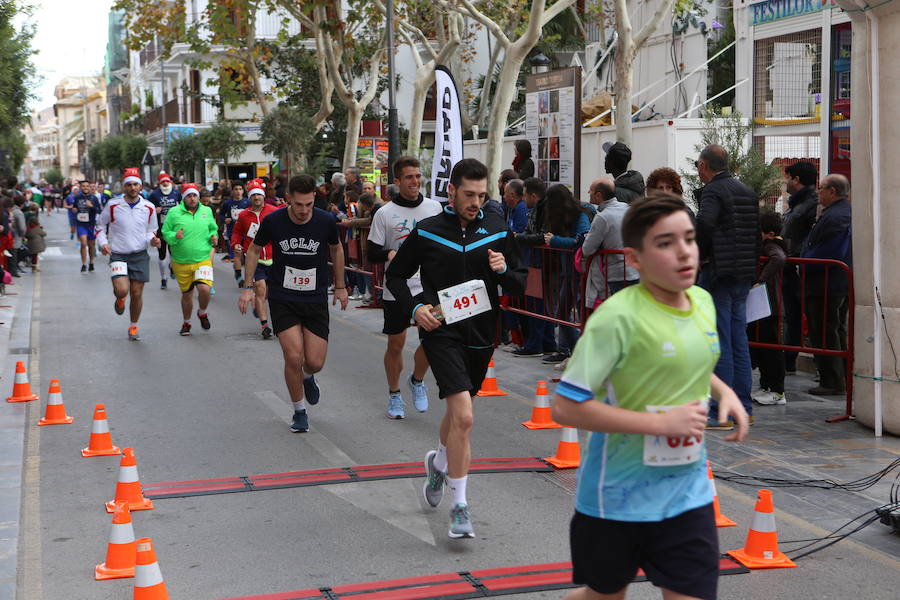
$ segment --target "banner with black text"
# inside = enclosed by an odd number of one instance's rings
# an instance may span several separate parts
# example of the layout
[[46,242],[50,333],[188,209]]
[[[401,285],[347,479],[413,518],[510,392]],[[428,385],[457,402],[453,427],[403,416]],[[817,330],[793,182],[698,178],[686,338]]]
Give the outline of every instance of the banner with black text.
[[453,166],[463,158],[463,136],[459,97],[456,85],[452,75],[447,67],[440,65],[435,69],[436,83],[437,112],[436,118],[434,159],[432,169],[432,185],[431,198],[445,204],[449,201],[448,186]]

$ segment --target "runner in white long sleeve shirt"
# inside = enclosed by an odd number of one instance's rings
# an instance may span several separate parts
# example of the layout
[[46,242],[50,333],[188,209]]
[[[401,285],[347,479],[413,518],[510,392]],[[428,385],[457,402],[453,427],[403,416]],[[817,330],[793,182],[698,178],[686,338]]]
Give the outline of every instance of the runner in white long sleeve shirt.
[[147,243],[154,247],[159,247],[160,241],[156,235],[155,206],[140,196],[142,182],[137,168],[128,168],[123,175],[123,196],[112,200],[107,204],[97,221],[96,228],[97,240],[103,254],[110,256],[110,266],[113,290],[116,298],[114,306],[115,312],[120,315],[124,313],[126,296],[131,295],[129,307],[130,318],[129,339],[139,341],[138,322],[142,308],[142,294],[145,282],[149,281],[149,256],[147,252]]

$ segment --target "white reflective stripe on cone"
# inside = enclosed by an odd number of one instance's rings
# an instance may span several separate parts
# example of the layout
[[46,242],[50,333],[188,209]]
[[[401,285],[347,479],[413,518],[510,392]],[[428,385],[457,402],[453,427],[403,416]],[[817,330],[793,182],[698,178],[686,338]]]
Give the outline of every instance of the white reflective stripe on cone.
[[151,587],[163,583],[163,578],[157,561],[149,565],[136,565],[135,576],[135,582],[134,587],[140,588],[143,587]]
[[766,513],[756,512],[754,516],[751,528],[753,530],[762,533],[776,532],[776,523],[773,513]]
[[20,373],[16,373],[15,375],[14,382],[16,384],[21,384],[28,383],[27,378],[27,374],[24,372]]
[[48,400],[47,405],[59,405],[63,404],[62,399],[62,394],[58,392],[50,393]]
[[136,466],[121,466],[120,469],[118,481],[120,483],[131,483],[138,482],[139,480],[137,468]]
[[109,433],[109,430],[107,421],[105,418],[101,420],[94,419],[92,427],[92,434],[102,434]]
[[135,541],[134,533],[132,524],[130,521],[129,523],[117,524],[113,522],[109,542],[112,544],[124,544],[131,543]]
[[548,394],[535,394],[535,407],[540,408],[550,408],[550,403]]
[[564,427],[562,432],[561,441],[565,442],[576,443],[578,442],[578,431],[576,428]]
[[709,479],[713,497],[717,497],[717,490],[714,478]]
[[485,376],[485,378],[493,378],[495,377],[494,372],[494,367],[488,367],[487,372]]

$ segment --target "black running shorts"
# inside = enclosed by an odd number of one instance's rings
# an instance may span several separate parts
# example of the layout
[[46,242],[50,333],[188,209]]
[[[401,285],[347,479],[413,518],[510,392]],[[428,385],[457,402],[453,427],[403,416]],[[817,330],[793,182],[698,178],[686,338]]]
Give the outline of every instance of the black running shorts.
[[585,585],[600,594],[612,594],[621,590],[633,580],[640,567],[654,585],[682,594],[707,600],[716,600],[720,557],[713,505],[709,504],[662,521],[654,522],[634,522],[616,521],[591,517],[576,511],[570,526],[570,540],[573,569],[573,583]]
[[320,302],[305,302],[287,301],[269,298],[269,305],[273,331],[276,335],[296,325],[300,325],[315,335],[327,341],[329,334],[329,312],[327,304]]
[[413,323],[411,314],[403,309],[400,302],[394,301],[382,300],[384,321],[382,333],[389,335],[404,333]]
[[469,391],[473,397],[480,388],[495,348],[470,348],[459,342],[443,336],[424,338],[421,343],[438,386],[440,398],[465,391]]

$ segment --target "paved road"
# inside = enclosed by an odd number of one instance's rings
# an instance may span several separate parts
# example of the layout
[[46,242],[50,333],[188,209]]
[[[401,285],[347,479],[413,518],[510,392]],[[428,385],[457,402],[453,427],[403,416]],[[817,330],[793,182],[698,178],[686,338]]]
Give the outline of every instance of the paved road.
[[[78,451],[87,444],[93,404],[106,403],[115,444],[135,448],[142,482],[150,483],[420,460],[434,442],[441,411],[418,414],[409,406],[406,421],[388,421],[381,358],[384,346],[378,312],[355,309],[332,313],[332,342],[321,380],[322,402],[310,410],[311,432],[297,435],[287,431],[290,414],[277,340],[261,341],[256,320],[238,314],[230,265],[216,261],[217,292],[210,311],[212,330],[181,339],[177,290],[159,291],[156,270],[146,292],[140,344],[126,340],[127,316],[115,316],[105,264],[92,274],[80,275],[77,248],[68,238],[64,214],[45,219],[50,247],[35,292],[33,384],[43,392],[50,378],[60,378],[67,409],[77,419],[71,427],[27,428],[24,507],[34,509],[22,526],[18,570],[18,599],[130,598],[132,580],[93,582],[93,566],[104,559],[110,521],[101,504],[113,496],[118,468],[117,457],[83,459]],[[207,600],[457,571],[568,560],[567,527],[571,509],[572,473],[474,474],[469,487],[477,540],[449,541],[446,536],[448,504],[432,511],[420,499],[421,479],[404,479],[156,501],[155,510],[133,513],[135,534],[152,537],[171,598]],[[836,407],[798,394],[798,401],[757,416],[753,442],[735,449],[711,439],[713,462],[745,473],[790,472],[806,478],[872,473],[900,454],[896,438],[874,443],[869,432],[853,422],[822,427],[819,417]],[[801,561],[799,568],[723,577],[721,598],[896,598],[900,577],[900,545],[884,526],[874,525],[856,541],[846,541]],[[517,424],[526,418],[535,380],[556,374],[533,359],[515,359],[498,352],[498,377],[510,396],[478,401],[473,439],[475,456],[547,456],[558,441],[556,431],[529,432]],[[779,521],[782,540],[818,537],[858,513],[887,501],[887,483],[862,494],[796,490],[776,490]],[[756,488],[719,483],[723,508],[742,526],[721,531],[722,550],[741,547],[752,512]],[[647,583],[636,585],[629,598],[659,597]],[[34,402],[28,408],[29,424],[38,418],[41,408]],[[544,598],[562,597],[559,591],[526,594]]]

